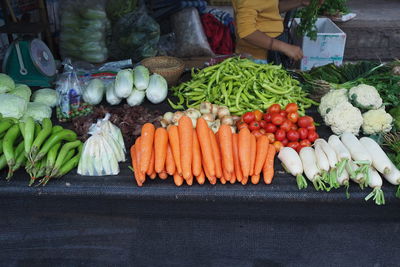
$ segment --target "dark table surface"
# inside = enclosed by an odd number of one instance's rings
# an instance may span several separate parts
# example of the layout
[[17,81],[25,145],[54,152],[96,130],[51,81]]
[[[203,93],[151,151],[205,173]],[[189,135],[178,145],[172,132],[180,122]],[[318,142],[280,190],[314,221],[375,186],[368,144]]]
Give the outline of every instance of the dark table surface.
[[[85,177],[77,175],[75,170],[58,180],[53,180],[45,187],[27,187],[28,176],[20,170],[10,182],[0,181],[0,258],[3,266],[397,266],[400,259],[400,243],[398,239],[400,213],[398,209],[400,201],[395,198],[395,187],[385,182],[383,187],[387,204],[383,206],[376,206],[371,199],[368,203],[364,199],[371,189],[360,190],[354,182],[350,188],[350,199],[346,199],[344,189],[333,190],[329,192],[316,192],[310,183],[306,190],[297,190],[295,178],[283,172],[277,159],[275,163],[276,173],[272,185],[261,184],[244,186],[237,184],[198,185],[175,187],[171,177],[167,180],[147,180],[143,187],[137,187],[127,163],[120,164],[121,171],[118,176],[98,177]],[[318,132],[323,138],[332,134],[326,126],[318,126]],[[310,113],[319,123],[321,119],[313,108]],[[164,104],[158,107],[165,111],[168,106]],[[146,102],[145,106],[156,107]]]

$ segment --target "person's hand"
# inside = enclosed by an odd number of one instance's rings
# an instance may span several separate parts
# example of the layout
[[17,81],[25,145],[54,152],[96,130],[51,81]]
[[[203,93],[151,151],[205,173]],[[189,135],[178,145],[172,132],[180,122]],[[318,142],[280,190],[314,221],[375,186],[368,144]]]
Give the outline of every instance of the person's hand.
[[296,61],[301,60],[303,57],[303,53],[300,47],[292,45],[286,44],[282,47],[281,52],[283,53],[290,58]]
[[[301,1],[301,5],[304,6],[308,6],[310,4],[310,0],[299,0]],[[319,0],[319,6],[321,6],[324,2],[324,0]]]

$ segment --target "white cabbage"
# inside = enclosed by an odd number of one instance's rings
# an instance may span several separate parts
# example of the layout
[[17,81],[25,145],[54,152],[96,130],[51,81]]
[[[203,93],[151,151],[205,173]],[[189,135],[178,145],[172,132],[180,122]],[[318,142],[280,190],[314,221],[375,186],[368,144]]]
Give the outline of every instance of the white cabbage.
[[32,93],[30,88],[27,85],[23,84],[17,84],[14,90],[10,91],[9,94],[13,94],[19,96],[28,102],[29,102],[30,98]]
[[15,84],[12,78],[9,76],[3,73],[0,73],[0,94],[5,93],[6,93],[15,89]]
[[131,93],[133,89],[133,79],[132,70],[130,69],[126,69],[124,70],[120,70],[117,74],[115,81],[115,92],[118,97],[123,98],[127,98]]
[[89,83],[85,89],[83,93],[83,97],[84,101],[90,104],[95,105],[99,104],[102,101],[104,93],[105,87],[103,82],[99,79],[92,79]]
[[128,105],[132,106],[136,106],[141,104],[142,103],[144,99],[146,94],[145,91],[135,90],[133,90],[131,94],[127,99],[127,101]]
[[111,105],[118,105],[121,101],[122,99],[118,97],[115,93],[115,91],[114,82],[111,82],[107,85],[106,90],[106,98],[107,102]]
[[35,102],[44,104],[50,107],[54,107],[58,104],[59,100],[59,94],[56,90],[48,88],[43,88],[45,89],[40,89],[34,92],[32,96],[32,101]]
[[136,67],[135,68],[133,72],[134,82],[136,89],[141,90],[146,90],[147,86],[148,88],[150,78],[149,71],[147,68],[141,65],[140,65]]
[[22,98],[16,95],[10,94],[0,94],[0,113],[1,113],[3,117],[10,117],[14,118],[19,119],[23,116],[27,108],[27,104],[28,102]]
[[52,113],[52,109],[49,106],[42,103],[35,102],[31,102],[27,104],[27,108],[24,115],[24,121],[27,117],[31,117],[36,121],[40,122],[45,118],[51,118]]
[[149,85],[146,91],[146,94],[147,98],[151,103],[156,104],[160,103],[166,99],[168,91],[168,86],[167,82],[163,76],[157,74],[153,74],[152,76],[151,74]]

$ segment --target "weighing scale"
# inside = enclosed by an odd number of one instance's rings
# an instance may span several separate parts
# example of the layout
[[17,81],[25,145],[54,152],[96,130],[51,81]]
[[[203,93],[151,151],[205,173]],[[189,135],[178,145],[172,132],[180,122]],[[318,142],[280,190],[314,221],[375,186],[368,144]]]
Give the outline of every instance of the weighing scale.
[[16,83],[21,83],[30,86],[51,87],[56,75],[56,66],[54,58],[51,52],[45,43],[39,39],[17,39],[8,48],[5,55],[2,68],[3,72],[10,76]]

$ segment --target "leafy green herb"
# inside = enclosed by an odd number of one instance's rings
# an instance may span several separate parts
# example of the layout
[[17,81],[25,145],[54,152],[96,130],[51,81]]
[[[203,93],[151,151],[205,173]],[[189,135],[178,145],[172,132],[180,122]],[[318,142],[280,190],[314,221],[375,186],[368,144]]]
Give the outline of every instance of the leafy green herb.
[[306,36],[310,38],[312,40],[316,40],[317,38],[317,31],[316,24],[315,26],[318,16],[319,6],[319,1],[317,0],[311,0],[309,5],[306,7],[300,10],[297,15],[300,17],[300,25],[298,25],[297,30],[297,34],[301,36]]
[[347,0],[325,0],[324,4],[320,7],[319,12],[320,15],[334,16],[342,14],[345,14],[349,12],[349,10],[346,4],[347,4]]

